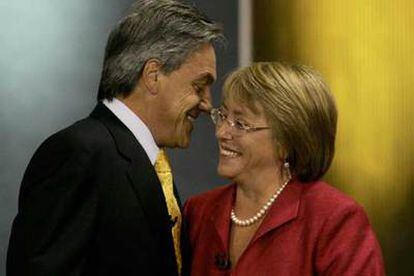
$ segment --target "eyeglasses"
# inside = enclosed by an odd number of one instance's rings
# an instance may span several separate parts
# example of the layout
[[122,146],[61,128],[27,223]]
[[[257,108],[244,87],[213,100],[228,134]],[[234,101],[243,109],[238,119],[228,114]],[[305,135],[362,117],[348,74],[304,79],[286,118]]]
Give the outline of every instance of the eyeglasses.
[[226,121],[232,129],[234,134],[237,135],[242,135],[246,133],[251,132],[257,131],[265,129],[269,129],[271,128],[266,126],[260,127],[255,127],[245,123],[244,122],[237,119],[230,119],[226,113],[220,108],[213,108],[210,112],[210,116],[214,124],[218,127],[222,126],[223,122]]

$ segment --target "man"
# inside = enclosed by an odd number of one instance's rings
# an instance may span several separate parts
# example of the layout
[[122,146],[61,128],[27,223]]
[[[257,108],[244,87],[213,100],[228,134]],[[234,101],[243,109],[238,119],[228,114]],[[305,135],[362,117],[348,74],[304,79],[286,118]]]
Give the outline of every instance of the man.
[[213,42],[222,36],[220,28],[193,7],[171,0],[143,0],[137,2],[128,14],[110,34],[106,49],[97,105],[89,117],[49,137],[35,153],[25,173],[20,192],[18,213],[14,221],[8,250],[7,275],[183,275],[183,258],[180,248],[181,217],[177,192],[173,186],[169,169],[159,165],[163,172],[156,171],[154,167],[166,160],[162,148],[184,148],[189,145],[193,122],[201,112],[208,112],[211,107],[210,97],[210,87],[216,76],[215,56]]

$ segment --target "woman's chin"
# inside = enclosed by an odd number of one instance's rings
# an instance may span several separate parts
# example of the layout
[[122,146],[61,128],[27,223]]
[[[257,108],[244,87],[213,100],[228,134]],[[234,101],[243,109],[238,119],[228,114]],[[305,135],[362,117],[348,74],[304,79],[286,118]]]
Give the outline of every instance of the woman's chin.
[[235,170],[234,169],[229,167],[230,166],[226,166],[219,164],[217,170],[218,175],[221,177],[229,179],[234,179],[237,174]]

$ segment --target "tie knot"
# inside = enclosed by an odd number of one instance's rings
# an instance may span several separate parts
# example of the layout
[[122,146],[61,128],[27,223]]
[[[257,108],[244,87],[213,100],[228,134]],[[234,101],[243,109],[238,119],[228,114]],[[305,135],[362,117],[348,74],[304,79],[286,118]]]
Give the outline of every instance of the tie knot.
[[157,173],[171,172],[171,169],[168,157],[165,151],[166,150],[160,149],[154,166]]

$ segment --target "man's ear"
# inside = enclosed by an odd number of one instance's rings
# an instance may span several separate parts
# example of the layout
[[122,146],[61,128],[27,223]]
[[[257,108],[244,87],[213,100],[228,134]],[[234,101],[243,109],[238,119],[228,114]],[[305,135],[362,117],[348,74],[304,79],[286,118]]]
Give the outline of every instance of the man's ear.
[[156,59],[149,59],[144,64],[141,76],[143,82],[148,91],[152,94],[156,94],[157,92],[157,87],[158,77],[161,72],[161,63]]

